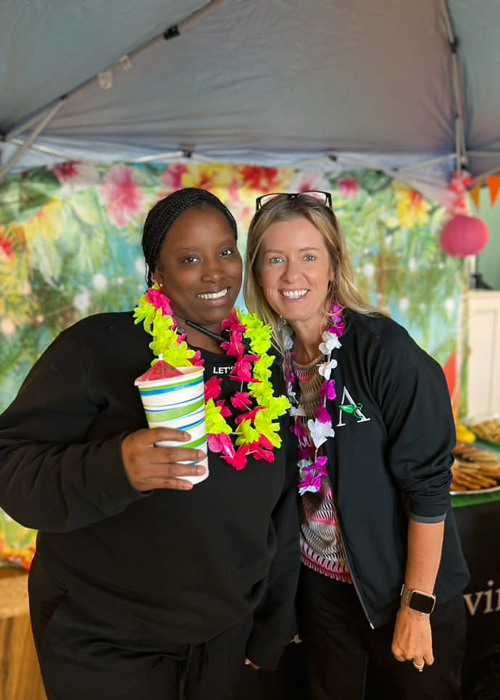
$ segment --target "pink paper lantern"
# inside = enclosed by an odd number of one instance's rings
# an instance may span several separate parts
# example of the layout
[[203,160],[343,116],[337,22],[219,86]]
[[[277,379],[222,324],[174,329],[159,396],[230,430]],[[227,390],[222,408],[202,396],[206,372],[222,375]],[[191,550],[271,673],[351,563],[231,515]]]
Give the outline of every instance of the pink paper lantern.
[[487,244],[489,237],[489,231],[485,222],[476,217],[459,214],[453,216],[444,226],[440,234],[440,243],[445,252],[451,256],[460,258],[472,255],[477,255]]

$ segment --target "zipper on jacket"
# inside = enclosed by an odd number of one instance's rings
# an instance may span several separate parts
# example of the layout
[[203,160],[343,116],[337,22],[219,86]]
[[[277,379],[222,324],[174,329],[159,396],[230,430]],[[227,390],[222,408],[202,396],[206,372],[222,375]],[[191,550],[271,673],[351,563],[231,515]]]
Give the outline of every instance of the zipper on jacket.
[[[343,545],[347,560],[352,581],[364,613],[371,628],[375,629],[369,615],[361,593],[359,585],[356,580],[354,572],[350,558],[348,549],[345,543],[342,532],[342,525],[336,530],[340,534],[340,538]],[[337,519],[339,514],[337,509]]]

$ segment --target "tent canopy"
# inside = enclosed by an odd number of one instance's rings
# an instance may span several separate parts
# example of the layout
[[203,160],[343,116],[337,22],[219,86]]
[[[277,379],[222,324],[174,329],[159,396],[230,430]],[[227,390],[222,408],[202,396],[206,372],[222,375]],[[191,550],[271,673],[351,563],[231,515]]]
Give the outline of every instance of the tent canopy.
[[[20,3],[2,3],[0,10],[0,127],[3,165],[38,126],[40,132],[14,165],[21,169],[65,159],[112,160],[201,158],[206,160],[282,165],[312,162],[333,164],[327,157],[333,154],[344,167],[357,164],[400,172],[407,181],[444,187],[456,166],[455,154],[477,180],[500,167],[500,92],[498,88],[500,9],[499,0],[214,0],[88,0],[38,0]],[[162,38],[139,53],[138,49],[180,22],[180,34],[167,41]],[[181,22],[205,6],[205,10],[183,26]],[[453,59],[453,36],[456,41],[456,68]]]

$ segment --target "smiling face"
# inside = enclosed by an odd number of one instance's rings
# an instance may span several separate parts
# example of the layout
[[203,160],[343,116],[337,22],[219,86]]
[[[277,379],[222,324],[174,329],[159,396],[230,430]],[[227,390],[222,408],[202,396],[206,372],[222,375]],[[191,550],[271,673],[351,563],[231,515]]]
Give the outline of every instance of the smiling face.
[[311,222],[303,217],[296,217],[289,220],[274,223],[267,229],[262,242],[259,255],[257,280],[269,305],[293,325],[303,323],[320,327],[324,324],[326,304],[329,292],[329,283],[333,278],[333,273],[328,252],[322,234]]
[[156,267],[152,276],[154,280],[161,284],[163,292],[170,298],[174,314],[181,322],[187,319],[204,326],[219,334],[221,323],[231,312],[241,287],[242,271],[242,263],[233,231],[226,217],[215,208],[206,205],[201,208],[191,207],[181,214],[170,227],[164,239]]

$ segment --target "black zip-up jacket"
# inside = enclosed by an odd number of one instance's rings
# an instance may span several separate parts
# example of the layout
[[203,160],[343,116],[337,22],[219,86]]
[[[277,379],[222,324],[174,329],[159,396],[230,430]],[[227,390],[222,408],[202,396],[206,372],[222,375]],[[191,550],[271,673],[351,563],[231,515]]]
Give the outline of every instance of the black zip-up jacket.
[[[238,472],[215,454],[209,452],[209,477],[189,491],[159,490],[140,494],[129,483],[121,457],[121,442],[126,434],[148,426],[134,379],[148,368],[153,357],[148,345],[151,338],[140,325],[134,325],[131,312],[91,316],[62,333],[35,364],[14,402],[0,418],[0,505],[19,523],[38,530],[37,553],[47,571],[60,586],[96,602],[96,606],[112,606],[143,621],[160,640],[193,643],[207,641],[254,612],[254,627],[246,653],[255,664],[273,668],[292,633],[294,596],[300,563],[298,539],[296,455],[276,448],[274,463],[249,459],[244,470]],[[226,375],[234,362],[232,358],[203,351],[206,380],[213,375],[223,378],[221,398],[228,398],[241,386]],[[277,395],[284,392],[281,372],[276,362],[272,369]],[[282,436],[290,435],[283,420]]]
[[372,626],[377,627],[391,621],[399,605],[399,597],[406,570],[408,521],[411,517],[423,522],[438,522],[446,515],[443,551],[435,588],[438,603],[445,601],[462,590],[468,582],[468,570],[462,553],[449,495],[451,452],[455,444],[455,429],[446,382],[441,367],[411,339],[406,330],[392,320],[380,315],[368,316],[347,310],[345,331],[341,339],[342,347],[333,353],[339,364],[333,372],[337,397],[327,404],[336,436],[323,445],[328,461],[328,469],[351,574],[365,612]]

